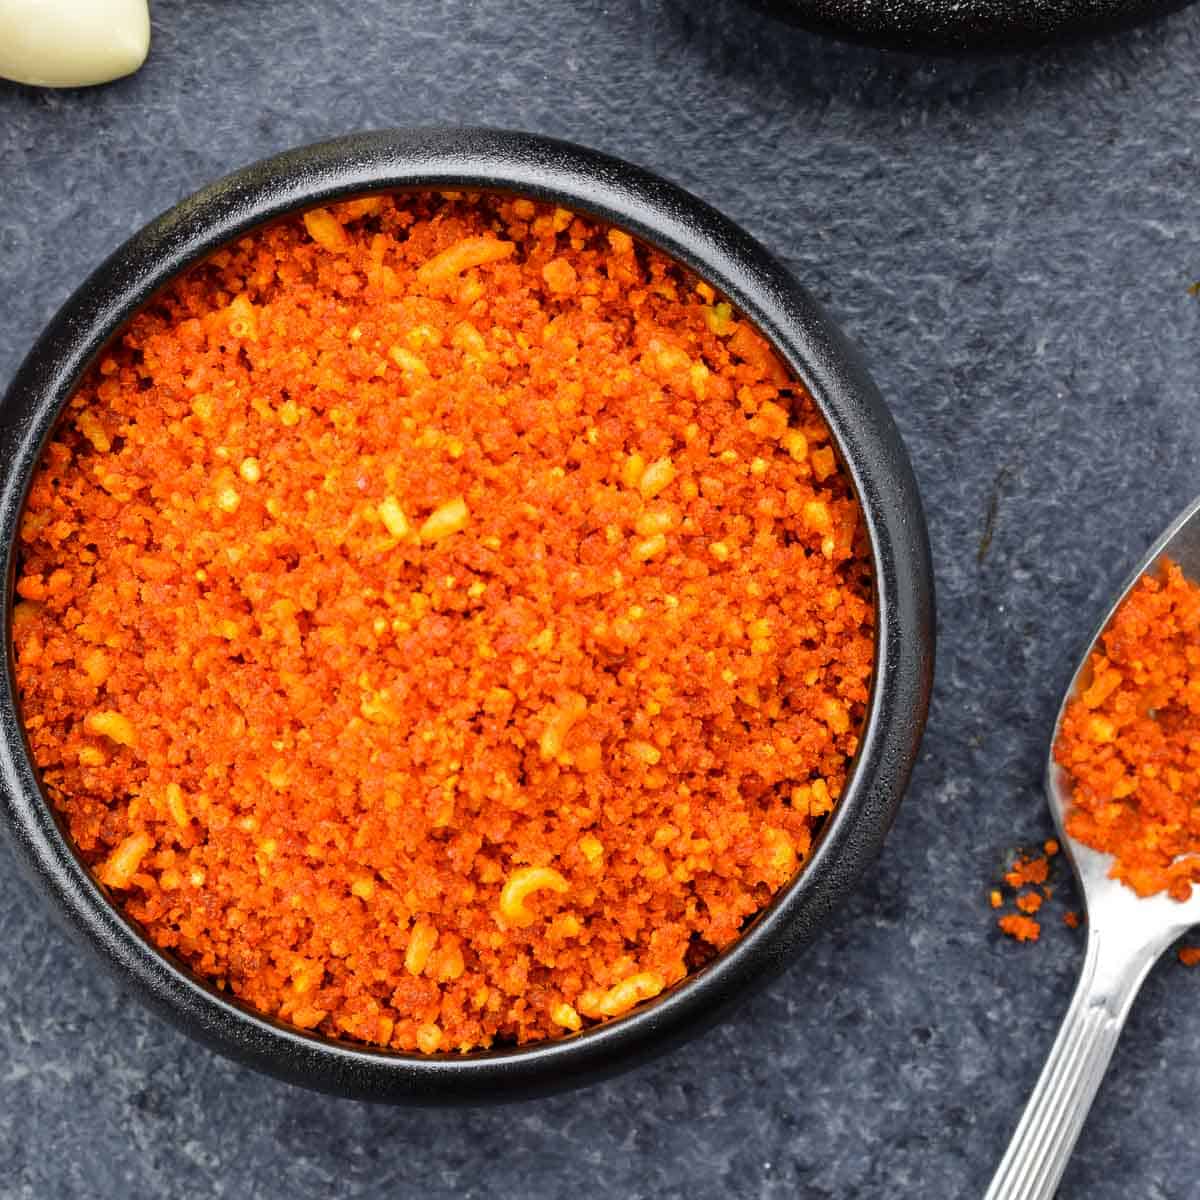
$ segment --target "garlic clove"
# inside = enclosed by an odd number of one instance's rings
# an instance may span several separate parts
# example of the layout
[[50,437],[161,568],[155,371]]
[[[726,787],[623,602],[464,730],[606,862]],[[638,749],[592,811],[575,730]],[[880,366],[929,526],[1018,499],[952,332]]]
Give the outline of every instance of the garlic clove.
[[136,71],[145,60],[149,49],[150,23],[147,0],[0,0],[0,78],[44,87],[76,87],[104,83]]

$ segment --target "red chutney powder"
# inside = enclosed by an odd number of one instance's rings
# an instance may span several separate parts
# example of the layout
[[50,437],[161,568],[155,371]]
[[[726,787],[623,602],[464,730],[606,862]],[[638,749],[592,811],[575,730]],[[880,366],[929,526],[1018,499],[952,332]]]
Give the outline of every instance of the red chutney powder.
[[998,918],[998,924],[1002,932],[1018,941],[1037,941],[1040,935],[1040,923],[1030,916],[1018,914],[1009,914]]
[[1175,863],[1176,856],[1200,853],[1200,605],[1200,588],[1186,579],[1176,564],[1163,560],[1161,576],[1144,575],[1120,606],[1088,663],[1089,683],[1067,707],[1053,754],[1071,779],[1072,805],[1066,829],[1083,843],[1115,857],[1111,874],[1144,897],[1164,890],[1177,899],[1186,899],[1200,873],[1200,858]]
[[869,553],[857,505],[814,404],[756,332],[699,280],[622,232],[526,200],[450,195],[366,197],[257,230],[188,272],[142,311],[76,392],[35,476],[23,524],[14,641],[25,726],[49,796],[98,879],[155,944],[255,1009],[325,1035],[429,1053],[543,1039],[619,1014],[669,987],[726,945],[796,872],[844,787],[868,696],[873,644]]
[[[1057,840],[1049,839],[1043,845],[1041,854],[1019,854],[1003,877],[1004,883],[1017,894],[1011,899],[1018,912],[1002,914],[996,921],[1002,932],[1019,941],[1038,941],[1042,925],[1034,917],[1042,908],[1045,901],[1050,898],[1053,890],[1047,885],[1051,861],[1060,851]],[[999,889],[993,889],[990,895],[991,908],[998,909],[1004,905],[1004,897]]]

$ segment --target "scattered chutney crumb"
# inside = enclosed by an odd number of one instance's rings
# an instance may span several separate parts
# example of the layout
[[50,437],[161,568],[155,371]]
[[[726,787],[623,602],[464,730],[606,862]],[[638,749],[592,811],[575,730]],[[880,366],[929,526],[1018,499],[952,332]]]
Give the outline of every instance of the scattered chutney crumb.
[[[1004,883],[1016,893],[1014,904],[1020,914],[1005,914],[998,918],[997,924],[1004,933],[1021,941],[1036,941],[1040,933],[1040,923],[1027,919],[1039,911],[1053,893],[1048,883],[1050,861],[1059,851],[1059,844],[1051,838],[1044,843],[1041,854],[1018,853],[1012,865],[1003,877]],[[997,889],[991,893],[993,910],[1003,906],[1003,894]]]
[[430,1054],[553,1037],[619,1014],[670,986],[724,947],[797,871],[844,786],[869,692],[873,645],[869,549],[857,506],[816,407],[759,335],[705,284],[624,233],[527,200],[451,195],[359,198],[249,233],[188,272],[141,311],[76,392],[36,474],[22,524],[14,644],[26,731],[46,788],[86,861],[153,942],[249,1005],[317,1033]]
[[1071,910],[1064,914],[1063,919],[1064,924],[1070,928],[1075,929],[1079,927],[1081,923],[1081,919],[1080,915],[1077,911]]
[[1200,789],[1200,587],[1186,579],[1178,566],[1164,558],[1159,575],[1143,575],[1120,606],[1089,660],[1089,682],[1067,706],[1053,755],[1072,780],[1072,806],[1067,818],[1067,831],[1084,843],[1115,858],[1111,874],[1143,897],[1164,891],[1177,900],[1186,899],[1200,874],[1200,809],[1193,802]]
[[1048,878],[1049,866],[1048,858],[1044,856],[1025,857],[1021,856],[1016,861],[1010,870],[1004,876],[1005,881],[1011,888],[1018,888],[1032,884],[1044,884]]
[[1200,947],[1192,946],[1182,947],[1178,950],[1178,959],[1184,966],[1191,967],[1200,964]]
[[1002,931],[1009,936],[1020,942],[1031,941],[1037,941],[1040,935],[1040,923],[1030,916],[1013,914],[1009,914],[999,918],[998,923]]
[[1002,894],[999,889],[992,889],[989,894],[989,901],[992,908],[997,909],[1001,907],[1003,903],[1003,899]]

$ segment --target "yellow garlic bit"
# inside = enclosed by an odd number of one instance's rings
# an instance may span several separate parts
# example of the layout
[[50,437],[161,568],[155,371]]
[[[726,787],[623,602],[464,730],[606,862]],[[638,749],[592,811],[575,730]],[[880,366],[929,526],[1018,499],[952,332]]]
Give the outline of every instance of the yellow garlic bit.
[[458,276],[472,268],[503,260],[511,256],[516,249],[515,244],[491,237],[473,236],[461,239],[422,264],[416,273],[417,281],[434,292],[444,291],[455,281]]
[[433,1054],[441,1048],[443,1040],[443,1030],[435,1023],[424,1023],[418,1029],[416,1035],[418,1049],[425,1054]]
[[561,698],[558,703],[552,706],[545,712],[546,722],[539,740],[539,753],[544,760],[550,761],[559,757],[563,752],[565,741],[572,727],[582,718],[587,708],[587,701],[583,696],[576,693],[569,693]]
[[635,544],[632,554],[635,560],[646,561],[662,553],[667,547],[667,540],[664,534],[658,533]]
[[522,927],[530,926],[537,918],[525,905],[526,898],[538,890],[549,890],[563,895],[569,891],[569,884],[559,871],[548,867],[522,867],[512,872],[502,891],[499,904],[501,914],[509,923]]
[[397,499],[389,494],[378,506],[379,515],[390,535],[395,539],[400,540],[408,536],[411,531],[411,526]]
[[417,922],[412,931],[405,958],[405,970],[416,977],[422,973],[438,940],[439,932],[431,923],[422,920]]
[[578,1031],[582,1026],[582,1020],[578,1011],[570,1003],[562,1002],[553,1006],[550,1013],[551,1018],[555,1023],[572,1032]]
[[590,863],[594,863],[603,856],[604,848],[600,840],[590,833],[584,835],[579,842],[579,847],[583,855]]
[[151,835],[143,831],[129,835],[120,843],[97,873],[101,882],[111,888],[119,889],[128,887],[141,862],[154,844]]
[[90,732],[104,736],[117,743],[129,747],[135,746],[137,740],[135,728],[130,720],[118,712],[111,710],[107,710],[90,714],[85,718],[85,728]]
[[587,991],[578,996],[577,1007],[584,1015],[594,1018],[619,1016],[636,1005],[661,993],[665,986],[664,980],[656,972],[642,972],[629,977],[603,992],[592,990]]
[[173,820],[181,827],[187,827],[189,819],[182,790],[177,783],[172,782],[166,785],[164,796],[166,807]]
[[638,487],[643,497],[647,499],[653,498],[668,487],[675,479],[677,472],[675,467],[669,458],[662,458],[652,463],[646,467],[639,480]]
[[469,519],[469,511],[464,499],[460,496],[439,506],[422,524],[419,535],[422,542],[436,542],[463,530]]
[[417,375],[429,375],[430,371],[425,361],[415,353],[403,347],[393,346],[389,351],[389,356],[402,370]]
[[324,249],[332,253],[336,253],[346,250],[351,243],[342,226],[327,208],[315,208],[303,214],[303,222],[310,237]]
[[669,509],[657,509],[644,512],[635,521],[635,532],[642,537],[651,537],[669,532],[676,524],[675,514]]
[[629,741],[627,748],[632,755],[648,765],[656,765],[661,759],[661,751],[651,743],[640,740]]

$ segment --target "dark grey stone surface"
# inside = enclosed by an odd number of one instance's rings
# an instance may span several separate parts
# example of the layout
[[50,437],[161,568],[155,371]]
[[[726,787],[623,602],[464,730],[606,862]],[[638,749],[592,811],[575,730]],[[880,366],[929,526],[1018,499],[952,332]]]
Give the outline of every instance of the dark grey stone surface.
[[[1050,834],[1038,779],[1057,695],[1110,590],[1168,518],[1200,489],[1199,304],[1186,289],[1200,274],[1200,7],[1114,40],[1018,58],[951,63],[843,47],[777,24],[729,0],[544,4],[539,0],[256,0],[160,0],[150,61],[136,77],[96,91],[51,93],[0,85],[0,387],[53,309],[103,256],[145,220],[214,176],[271,151],[355,128],[410,123],[491,123],[572,137],[661,171],[717,204],[787,260],[860,342],[909,442],[928,508],[940,588],[940,652],[934,710],[916,778],[878,869],[797,965],[714,1031],[673,1055],[581,1093],[497,1109],[389,1110],[310,1095],[222,1061],[150,1015],[48,924],[41,902],[0,853],[0,1197],[151,1196],[303,1197],[754,1197],[805,1200],[980,1195],[1065,1010],[1083,943],[1053,919],[1043,945],[1021,948],[996,936],[986,894],[1009,850]],[[1148,980],[1060,1194],[1070,1200],[1161,1200],[1200,1195],[1200,976],[1165,961]]]

